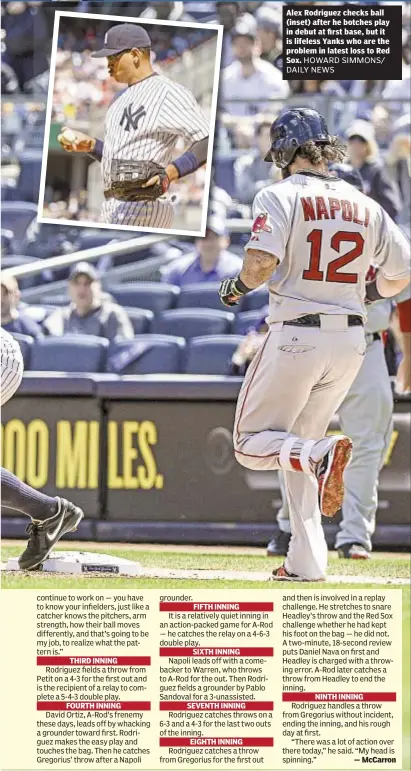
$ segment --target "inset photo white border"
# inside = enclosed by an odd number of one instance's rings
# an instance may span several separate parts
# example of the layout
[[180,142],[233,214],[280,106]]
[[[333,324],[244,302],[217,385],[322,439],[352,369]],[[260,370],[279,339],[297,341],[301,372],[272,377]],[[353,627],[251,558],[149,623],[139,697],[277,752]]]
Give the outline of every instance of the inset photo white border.
[[[37,222],[48,224],[68,225],[73,227],[109,229],[118,231],[122,230],[134,233],[149,233],[204,237],[207,225],[208,207],[212,168],[212,158],[215,130],[223,37],[223,26],[216,24],[207,24],[151,19],[140,19],[139,17],[107,16],[96,14],[56,11],[54,23],[50,69],[50,74],[47,101],[42,163],[39,194]],[[109,224],[98,221],[84,220],[75,220],[60,218],[51,218],[43,216],[49,148],[57,56],[60,18],[90,19],[102,22],[132,23],[138,25],[182,27],[187,27],[193,29],[212,30],[216,32],[216,54],[214,72],[212,97],[210,109],[210,126],[202,205],[201,224],[200,230],[195,231],[131,225]],[[172,182],[169,190],[172,195]]]

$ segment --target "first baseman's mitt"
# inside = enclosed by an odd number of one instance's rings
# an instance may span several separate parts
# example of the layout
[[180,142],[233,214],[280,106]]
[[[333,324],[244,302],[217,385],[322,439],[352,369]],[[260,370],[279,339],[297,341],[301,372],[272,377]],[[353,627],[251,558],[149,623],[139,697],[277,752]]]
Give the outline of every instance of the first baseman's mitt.
[[[165,168],[154,162],[148,161],[113,160],[111,166],[111,181],[110,192],[113,197],[119,200],[131,201],[148,200],[154,200],[162,196],[167,192],[170,182],[166,172]],[[143,185],[153,178],[156,178],[154,184],[147,186]]]

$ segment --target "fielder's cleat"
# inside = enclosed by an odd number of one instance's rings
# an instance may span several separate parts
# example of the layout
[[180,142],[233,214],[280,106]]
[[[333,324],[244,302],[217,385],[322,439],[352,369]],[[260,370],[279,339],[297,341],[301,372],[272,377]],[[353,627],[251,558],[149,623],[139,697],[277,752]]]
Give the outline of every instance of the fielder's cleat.
[[352,559],[359,559],[363,560],[370,559],[371,556],[370,553],[363,545],[355,543],[346,543],[339,547],[338,548],[338,554],[339,558]]
[[281,530],[279,530],[271,539],[267,546],[267,556],[286,556],[287,554],[290,541],[291,537],[291,534]]
[[26,528],[29,538],[27,546],[25,550],[18,560],[20,568],[26,570],[32,570],[37,569],[50,553],[53,547],[65,534],[76,530],[79,523],[84,516],[83,511],[72,503],[62,498],[58,498],[58,510],[56,514],[44,520],[32,520]]
[[330,447],[318,463],[317,462],[315,473],[318,483],[318,493],[319,507],[322,514],[327,517],[333,517],[341,507],[344,493],[343,474],[346,467],[350,462],[352,454],[352,442],[349,437],[341,436],[330,439]]
[[316,579],[309,579],[300,577],[287,571],[283,565],[278,568],[274,569],[271,576],[271,580],[280,581],[286,581],[309,582],[314,582],[322,581],[326,580],[322,578]]

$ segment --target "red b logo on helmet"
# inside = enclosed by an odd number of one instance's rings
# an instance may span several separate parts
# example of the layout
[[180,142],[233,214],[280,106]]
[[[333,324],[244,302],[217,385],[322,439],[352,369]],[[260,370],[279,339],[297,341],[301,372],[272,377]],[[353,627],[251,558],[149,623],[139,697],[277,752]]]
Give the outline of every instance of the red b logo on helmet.
[[251,230],[253,234],[258,234],[262,232],[272,232],[272,227],[267,224],[268,218],[268,213],[260,213],[257,217],[254,222]]

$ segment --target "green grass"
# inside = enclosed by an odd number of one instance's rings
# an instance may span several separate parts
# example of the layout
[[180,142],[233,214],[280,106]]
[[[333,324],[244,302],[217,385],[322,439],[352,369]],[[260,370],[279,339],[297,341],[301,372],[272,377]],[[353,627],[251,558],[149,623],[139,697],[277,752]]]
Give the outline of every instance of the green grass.
[[[274,558],[265,556],[265,550],[261,550],[261,555],[251,554],[238,554],[226,552],[176,551],[163,551],[160,546],[155,550],[144,551],[120,544],[100,544],[96,546],[86,546],[87,552],[107,553],[139,562],[143,567],[153,568],[154,567],[175,570],[184,569],[188,570],[251,571],[271,573],[272,569],[282,563],[282,558]],[[329,555],[329,575],[358,576],[396,578],[410,578],[410,561],[402,554],[398,555],[374,554],[372,559],[364,561],[341,560],[332,551]],[[10,557],[20,554],[25,543],[21,542],[12,545],[2,546],[2,560],[5,561]],[[61,545],[60,550],[82,549],[81,543]],[[85,579],[81,577],[76,579],[67,579],[80,581],[79,587],[86,588]],[[10,577],[9,573],[3,580],[6,589]],[[41,585],[44,589],[44,575]],[[110,587],[116,579],[111,579]],[[198,586],[195,580],[192,586]],[[183,585],[178,578],[178,585]],[[100,578],[95,579],[100,583]],[[29,575],[29,579],[35,578]],[[234,587],[231,581],[230,586]]]
[[[293,583],[249,582],[234,580],[159,579],[93,576],[65,576],[53,577],[49,574],[36,573],[20,575],[12,573],[2,574],[2,585],[3,589],[95,589],[110,588],[135,590],[148,589],[168,590],[203,589],[263,589],[270,592],[287,589],[310,590],[310,584]],[[96,547],[87,545],[85,550],[107,553],[138,561],[143,567],[153,567],[175,569],[247,571],[268,572],[282,562],[281,558],[267,558],[262,550],[261,554],[237,554],[221,552],[214,553],[197,551],[165,551],[161,549],[145,551],[119,544],[102,544]],[[361,585],[353,583],[342,584],[326,582],[317,586],[322,589],[354,590],[359,589],[374,589],[378,586],[372,581],[373,577],[410,578],[410,563],[405,555],[389,555],[375,553],[370,561],[340,561],[334,552],[329,554],[329,575],[364,576],[370,580]],[[403,771],[411,770],[410,700],[410,587],[390,585],[390,591],[402,591],[403,607]],[[2,562],[21,553],[23,543],[4,546],[2,550]],[[81,543],[71,544],[60,549],[81,549]]]

